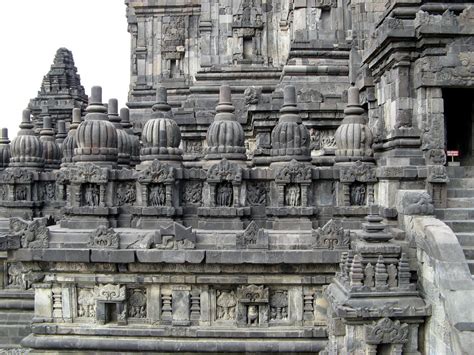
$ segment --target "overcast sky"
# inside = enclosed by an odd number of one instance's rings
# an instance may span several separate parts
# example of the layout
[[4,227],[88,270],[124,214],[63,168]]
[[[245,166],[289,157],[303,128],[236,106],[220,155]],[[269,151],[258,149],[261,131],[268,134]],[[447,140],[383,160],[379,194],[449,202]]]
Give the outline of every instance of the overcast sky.
[[129,81],[129,63],[130,37],[127,31],[126,8],[123,0],[14,0],[12,1],[2,1],[0,15],[0,105],[1,109],[0,120],[0,127],[8,127],[11,140],[17,133],[22,110],[27,107],[30,99],[36,96],[40,88],[43,76],[48,72],[58,48],[65,47],[72,51],[81,82],[89,96],[91,86],[98,85],[103,87],[103,101],[105,102],[110,98],[118,98],[120,107],[124,106],[127,98]]

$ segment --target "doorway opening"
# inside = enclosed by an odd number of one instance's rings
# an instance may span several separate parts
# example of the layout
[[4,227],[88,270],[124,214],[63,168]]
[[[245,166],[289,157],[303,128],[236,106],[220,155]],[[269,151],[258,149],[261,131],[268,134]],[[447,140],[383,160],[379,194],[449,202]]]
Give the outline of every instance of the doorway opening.
[[105,324],[112,323],[117,323],[117,304],[115,303],[105,303]]
[[443,89],[444,110],[445,128],[445,144],[447,150],[455,150],[459,151],[459,160],[462,165],[474,165],[474,89],[459,89]]

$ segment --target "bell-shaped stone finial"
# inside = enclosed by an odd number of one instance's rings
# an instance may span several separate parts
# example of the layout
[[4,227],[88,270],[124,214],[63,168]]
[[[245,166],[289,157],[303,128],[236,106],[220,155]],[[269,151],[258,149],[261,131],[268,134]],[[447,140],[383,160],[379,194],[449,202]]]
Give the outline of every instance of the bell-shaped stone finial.
[[182,159],[182,151],[179,147],[181,140],[181,135],[179,127],[173,118],[171,108],[167,101],[166,88],[160,86],[157,90],[157,101],[153,106],[152,119],[148,120],[144,126],[142,132],[142,141],[143,145],[140,151],[140,159],[143,164],[151,164],[156,159],[169,162],[180,162]]
[[121,118],[118,112],[118,100],[114,98],[109,99],[108,106],[108,117],[110,122],[112,122],[117,131],[118,164],[119,166],[124,167],[129,167],[130,163],[131,141],[129,135],[125,131],[121,123]]
[[117,131],[114,125],[107,118],[107,110],[102,103],[102,87],[94,86],[91,92],[90,103],[86,110],[87,113],[84,121],[79,126],[76,133],[77,145],[73,158],[74,162],[81,163],[93,163],[99,165],[111,167],[116,167],[118,153],[117,142]]
[[273,162],[289,161],[293,160],[306,161],[310,161],[310,140],[309,131],[303,123],[298,110],[296,100],[296,92],[295,87],[290,85],[284,88],[284,102],[280,112],[279,122],[274,128],[272,132],[272,148],[271,153]]
[[228,160],[237,160],[244,161],[247,159],[244,141],[244,132],[242,126],[237,120],[234,113],[235,109],[232,103],[231,96],[231,88],[226,85],[220,86],[219,97],[219,102],[216,108],[216,114],[213,122],[209,127],[207,134],[207,142],[208,146],[206,150],[205,160],[220,160],[224,158]]
[[336,161],[355,161],[359,160],[364,161],[371,161],[372,151],[371,147],[373,142],[373,136],[371,130],[367,125],[364,116],[364,110],[359,103],[359,91],[357,87],[351,86],[348,91],[348,104],[344,111],[345,117],[341,124],[336,131],[335,138],[337,147],[336,152]]
[[62,144],[64,140],[67,136],[66,128],[66,124],[64,120],[58,120],[57,122],[57,126],[56,141],[60,148],[62,147]]
[[64,167],[69,165],[73,163],[74,150],[77,148],[76,132],[81,122],[81,108],[74,108],[72,112],[72,121],[67,136],[64,140],[61,147],[62,149],[62,153],[63,157],[61,166]]
[[8,167],[10,161],[11,155],[10,145],[10,141],[8,137],[8,129],[6,128],[2,128],[0,132],[0,170],[4,169],[4,168]]
[[120,114],[122,127],[123,127],[125,132],[129,135],[131,147],[130,154],[130,166],[134,167],[135,166],[140,163],[140,142],[138,136],[135,135],[132,127],[134,127],[130,121],[130,113],[128,108],[125,107],[120,109]]
[[54,131],[52,128],[51,116],[45,116],[43,119],[43,128],[40,133],[40,140],[42,144],[43,155],[44,163],[45,161],[44,168],[47,170],[51,170],[58,169],[61,163],[61,151],[59,146],[55,140]]
[[19,125],[20,129],[17,135],[13,140],[11,144],[11,157],[9,167],[36,168],[34,169],[42,168],[44,164],[42,144],[33,130],[34,125],[32,124],[30,110],[27,109],[23,111],[22,123]]

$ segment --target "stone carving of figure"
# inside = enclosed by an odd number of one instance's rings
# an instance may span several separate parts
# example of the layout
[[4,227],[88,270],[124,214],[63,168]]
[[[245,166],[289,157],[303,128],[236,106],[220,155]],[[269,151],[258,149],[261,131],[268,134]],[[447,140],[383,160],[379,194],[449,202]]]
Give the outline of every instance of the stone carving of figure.
[[287,187],[286,191],[285,200],[285,204],[288,206],[292,207],[299,206],[300,204],[300,188],[297,184],[292,184]]
[[165,186],[160,184],[160,185],[153,186],[150,188],[149,199],[149,204],[152,206],[164,206],[166,201],[166,190]]
[[55,198],[55,186],[53,183],[49,183],[45,185],[45,190],[46,196],[48,200],[54,200]]
[[85,187],[84,198],[84,204],[87,206],[98,206],[99,204],[99,186],[91,184],[90,184]]
[[233,188],[231,184],[231,183],[226,182],[228,183],[223,183],[218,185],[217,187],[216,198],[216,202],[217,206],[220,206],[231,207],[233,202]]
[[365,185],[361,184],[357,184],[353,186],[352,186],[350,195],[351,205],[356,206],[361,206],[365,205],[366,195],[366,189]]
[[27,199],[27,191],[26,187],[22,186],[18,186],[15,191],[15,199],[18,201],[22,201]]
[[247,315],[247,319],[248,325],[253,326],[257,326],[258,324],[258,318],[259,314],[258,310],[258,306],[254,305],[250,305],[248,306]]

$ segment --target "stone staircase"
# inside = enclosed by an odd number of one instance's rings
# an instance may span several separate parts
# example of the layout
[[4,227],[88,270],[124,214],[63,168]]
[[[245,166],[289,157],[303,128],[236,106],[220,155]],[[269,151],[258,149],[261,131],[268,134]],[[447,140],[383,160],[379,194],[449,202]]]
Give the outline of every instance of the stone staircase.
[[436,216],[445,222],[455,233],[464,251],[471,273],[474,279],[474,166],[464,166],[460,167],[447,167],[450,180],[448,184],[447,199],[447,208],[437,209]]
[[19,348],[22,339],[31,333],[31,324],[34,312],[34,294],[30,291],[24,291],[8,290],[0,289],[0,353],[2,353],[2,349],[12,349]]

